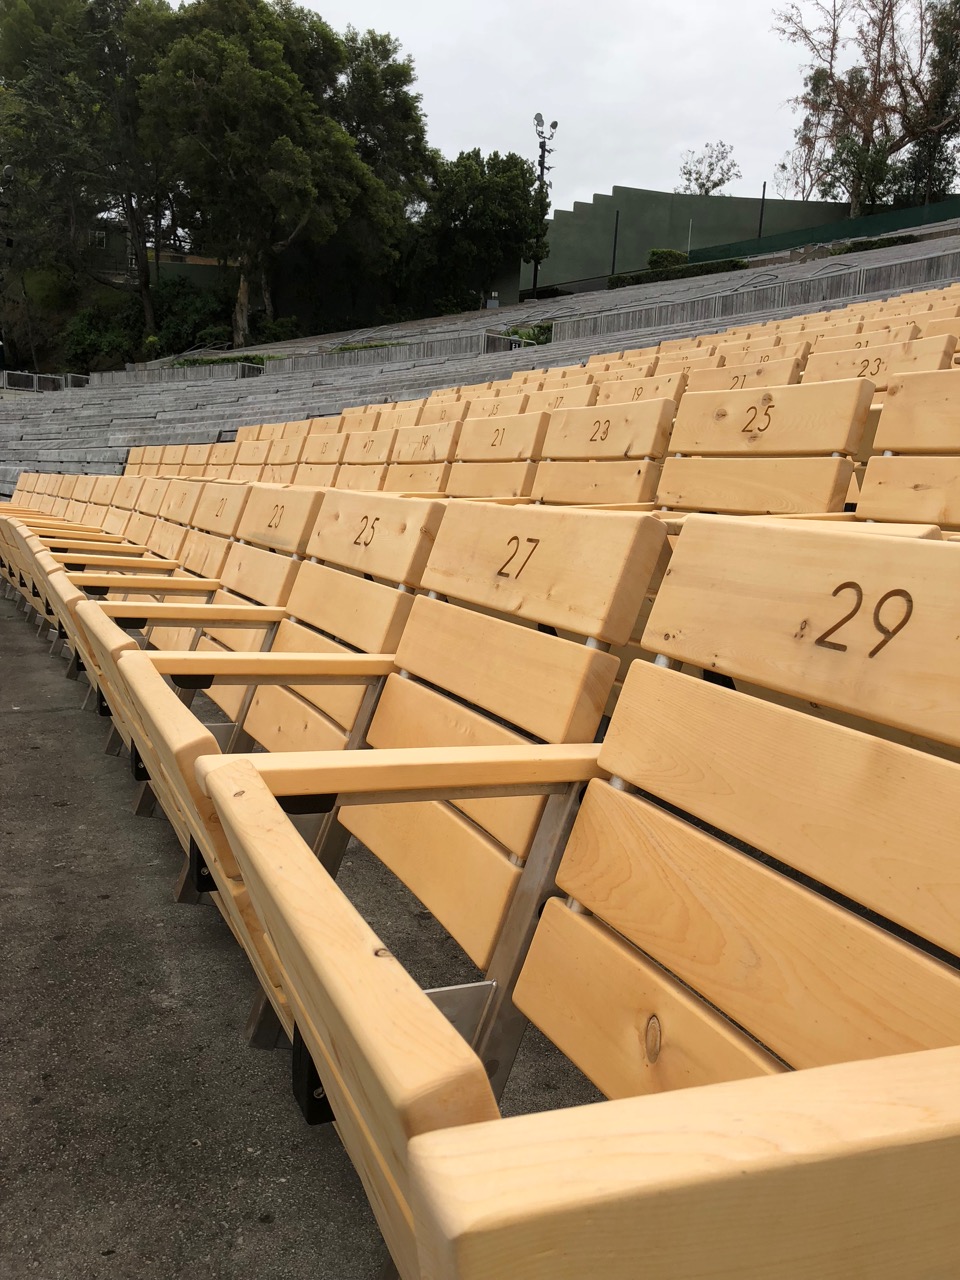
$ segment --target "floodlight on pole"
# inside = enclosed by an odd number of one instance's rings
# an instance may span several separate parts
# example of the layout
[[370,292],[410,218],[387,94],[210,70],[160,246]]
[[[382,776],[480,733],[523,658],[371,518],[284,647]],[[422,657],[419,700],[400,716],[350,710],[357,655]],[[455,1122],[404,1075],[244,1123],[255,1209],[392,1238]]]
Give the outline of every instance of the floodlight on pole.
[[[538,111],[534,117],[534,123],[539,142],[538,178],[541,197],[545,195],[547,186],[545,177],[548,167],[546,163],[547,156],[552,153],[553,149],[550,145],[558,127],[558,121],[554,120],[550,123],[549,129],[545,126],[543,114]],[[540,259],[535,256],[533,263],[532,295],[535,300],[537,295]]]

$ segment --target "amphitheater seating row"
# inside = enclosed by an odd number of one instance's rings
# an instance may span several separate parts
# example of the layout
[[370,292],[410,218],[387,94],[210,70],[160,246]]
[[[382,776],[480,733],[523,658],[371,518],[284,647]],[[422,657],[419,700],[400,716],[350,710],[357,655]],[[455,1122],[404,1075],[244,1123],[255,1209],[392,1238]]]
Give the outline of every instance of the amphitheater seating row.
[[[842,1257],[876,1276],[907,1273],[919,1249],[948,1275],[956,1265],[947,1174],[957,1158],[957,941],[952,869],[941,838],[956,788],[955,663],[945,641],[956,592],[951,547],[831,525],[695,516],[682,523],[666,578],[664,522],[644,515],[465,503],[233,483],[103,477],[77,497],[29,476],[0,520],[0,558],[11,591],[85,637],[92,676],[185,844],[192,888],[212,887],[268,995],[334,1114],[402,1276],[630,1276],[653,1238],[663,1271],[691,1280],[709,1264],[756,1276],[824,1274]],[[464,943],[480,974],[470,991],[421,993],[329,875],[339,860],[337,831],[354,830]],[[526,1015],[613,1101],[570,1113],[501,1120],[496,1105]],[[222,571],[205,579],[133,536],[222,542]],[[616,689],[618,659],[603,650],[640,629],[650,660],[633,664],[600,747],[588,736]],[[232,719],[216,733],[184,705],[194,689],[220,689],[221,710],[277,735],[271,748]],[[416,584],[379,576],[384,532],[398,556],[414,545],[425,562]],[[937,378],[930,449],[948,451],[952,398],[941,374]],[[340,632],[387,618],[397,639],[372,652]],[[234,533],[223,536],[194,523],[202,503],[207,525],[236,511]],[[748,1184],[776,1207],[759,1232]],[[283,624],[296,628],[295,647],[293,653],[276,645]],[[336,717],[349,695],[358,709],[351,726]],[[930,834],[918,842],[917,793]],[[125,631],[148,628],[147,653]],[[865,807],[864,777],[883,775]],[[903,1169],[922,1189],[904,1198]],[[743,745],[763,769],[742,767]],[[226,760],[220,749],[261,748]]]
[[[525,414],[371,433],[327,434],[305,442],[315,462],[287,464],[283,477],[288,481],[453,497],[522,498],[565,504],[648,503],[665,511],[708,510],[735,513],[839,512],[852,495],[862,519],[915,519],[952,528],[958,523],[955,500],[957,433],[951,430],[951,414],[960,393],[953,371],[903,374],[892,382],[888,401],[870,434],[872,385],[864,379],[683,395],[678,404],[667,398],[626,402],[603,409],[573,409],[538,415]],[[872,457],[861,477],[859,497],[849,492],[856,458],[872,453],[941,455],[913,465],[916,482],[907,481],[908,464]],[[82,513],[62,498],[53,507],[54,514]],[[109,527],[120,530],[123,517],[117,512]],[[244,451],[258,446],[255,441],[233,447]],[[344,456],[367,459],[344,466]],[[94,518],[104,518],[95,503]]]
[[[661,586],[650,566],[663,560],[662,525],[647,516],[492,506],[448,503],[420,546],[426,595],[390,589],[408,610],[385,680],[349,645],[339,668],[383,682],[364,751],[334,749],[225,758],[161,676],[192,682],[216,668],[247,677],[257,664],[267,693],[280,655],[123,651],[115,664],[157,776],[181,774],[180,800],[210,852],[195,868],[215,881],[219,900],[313,1065],[402,1276],[479,1276],[633,1275],[644,1240],[683,1278],[704,1274],[702,1240],[738,1275],[828,1273],[839,1252],[874,1276],[903,1271],[919,1247],[948,1273],[954,1263],[949,1162],[956,1158],[958,989],[955,874],[942,835],[958,785],[957,764],[937,751],[957,748],[954,657],[945,640],[956,594],[952,547],[806,524],[693,517],[684,526]],[[477,962],[478,982],[455,1011],[458,1031],[412,982],[298,834],[286,810],[327,809],[347,825],[416,891]],[[421,519],[376,528],[368,544],[350,522],[365,501],[404,509],[411,500],[330,492],[319,497],[318,520],[354,567],[291,560],[287,581],[325,569],[300,602],[330,609],[318,631],[358,624],[354,590],[383,585],[362,558],[436,518],[436,504],[413,504]],[[538,1025],[611,1101],[573,1112],[500,1120],[496,1104],[522,1014]],[[634,663],[601,746],[589,745],[617,664],[602,648],[631,628],[646,589],[657,590],[643,640],[659,662]],[[285,655],[284,687],[338,669],[329,655]],[[302,524],[275,533],[263,509],[237,529],[299,547]],[[855,727],[778,704],[783,696],[854,718]],[[590,647],[490,615],[490,610],[550,629],[594,637]],[[690,670],[705,670],[773,697],[697,680]],[[774,1207],[759,1231],[750,1185]],[[80,602],[76,612],[106,618],[120,606]]]

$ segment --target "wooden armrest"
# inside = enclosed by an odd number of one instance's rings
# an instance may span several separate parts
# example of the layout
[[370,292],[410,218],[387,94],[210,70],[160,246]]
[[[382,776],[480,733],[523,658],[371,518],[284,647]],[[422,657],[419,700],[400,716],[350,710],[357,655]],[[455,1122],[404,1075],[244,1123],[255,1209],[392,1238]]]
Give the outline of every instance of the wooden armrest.
[[177,575],[156,575],[137,573],[125,574],[121,573],[109,574],[83,571],[67,575],[72,583],[85,589],[96,588],[114,589],[120,591],[173,591],[191,593],[208,593],[218,590],[220,586],[219,580]]
[[147,623],[164,622],[176,622],[218,625],[269,625],[282,620],[287,616],[284,608],[253,605],[175,603],[147,601],[125,602],[103,601],[97,606],[109,617],[117,621],[143,618]]
[[38,526],[28,520],[27,524],[40,536],[45,539],[69,541],[72,536],[78,541],[87,541],[102,544],[121,544],[125,541],[122,534],[95,530],[91,528],[78,535],[72,528],[53,528],[48,525]]
[[[483,1065],[462,1037],[392,955],[318,861],[250,766],[239,762],[216,771],[214,799],[224,831],[257,914],[297,989],[295,1003],[306,1010],[302,1031],[353,1156],[381,1161],[395,1185],[406,1186],[406,1147],[412,1135],[459,1123],[494,1120],[498,1112]],[[405,1222],[402,1236],[409,1241],[411,1228]],[[380,1172],[373,1185],[382,1185]]]
[[344,653],[326,654],[281,652],[185,652],[148,651],[147,656],[160,674],[170,676],[179,688],[206,688],[213,684],[355,684],[367,682],[395,671],[394,655]]
[[64,538],[72,537],[77,540],[91,539],[100,540],[103,532],[95,526],[75,525],[68,522],[46,521],[25,518],[22,522],[40,535],[52,537],[56,536]]
[[798,520],[804,521],[840,523],[854,522],[856,518],[855,512],[841,512],[805,513],[785,513],[777,515],[748,516],[744,518],[753,521],[767,519],[789,520],[793,521]]
[[482,790],[491,794],[531,794],[544,787],[554,788],[607,775],[598,767],[599,744],[564,744],[505,747],[460,747],[402,748],[362,751],[293,752],[201,757],[197,762],[197,780],[207,795],[209,775],[228,761],[243,760],[251,762],[275,796],[300,796],[335,794],[342,796],[362,795],[367,804],[370,792],[381,793],[437,793]]
[[409,1149],[411,1197],[423,1274],[453,1280],[480,1280],[505,1271],[530,1280],[635,1280],[641,1258],[644,1271],[682,1280],[735,1275],[740,1280],[806,1280],[810,1277],[867,1275],[873,1280],[960,1275],[960,1234],[956,1227],[955,1171],[960,1154],[960,1048],[947,1048],[450,1128],[412,1137]]
[[86,567],[101,568],[123,568],[135,562],[138,570],[149,572],[171,572],[181,568],[179,561],[140,555],[138,552],[127,555],[110,555],[73,550],[61,553],[53,553],[53,557],[57,562],[65,565],[80,564]]
[[105,556],[126,556],[136,559],[142,556],[150,556],[150,548],[134,543],[125,543],[119,540],[111,541],[98,538],[46,538],[41,534],[35,534],[35,538],[53,552],[88,552]]

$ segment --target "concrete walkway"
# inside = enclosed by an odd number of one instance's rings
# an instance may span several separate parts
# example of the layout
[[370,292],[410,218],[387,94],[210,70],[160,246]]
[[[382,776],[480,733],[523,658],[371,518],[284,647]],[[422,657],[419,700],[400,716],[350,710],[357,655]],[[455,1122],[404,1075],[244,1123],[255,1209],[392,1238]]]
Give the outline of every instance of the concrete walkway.
[[171,887],[180,863],[180,849],[165,820],[134,818],[130,807],[134,789],[126,761],[103,755],[107,723],[79,707],[87,686],[70,682],[11,602],[0,600],[0,1248],[2,1280],[174,1280],[371,1280],[386,1255],[361,1186],[332,1129],[305,1127],[289,1090],[289,1052],[266,1053],[248,1048],[241,1033],[256,984],[244,958],[215,908],[176,906]]

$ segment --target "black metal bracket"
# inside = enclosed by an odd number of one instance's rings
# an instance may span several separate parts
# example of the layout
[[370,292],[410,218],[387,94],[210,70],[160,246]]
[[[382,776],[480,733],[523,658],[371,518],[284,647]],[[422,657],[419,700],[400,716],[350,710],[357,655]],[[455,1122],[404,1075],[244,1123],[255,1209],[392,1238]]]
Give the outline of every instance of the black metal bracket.
[[96,710],[99,717],[106,718],[110,718],[112,714],[111,710],[99,686],[96,692]]
[[714,671],[710,669],[703,669],[702,677],[705,682],[736,691],[736,684],[732,678],[723,673]]
[[189,846],[188,861],[188,881],[198,893],[209,893],[217,891],[217,886],[213,876],[207,865],[199,847],[191,835]]
[[130,618],[116,618],[112,620],[123,630],[126,631],[143,630],[147,625],[147,621],[146,617],[132,617]]
[[211,675],[199,675],[171,674],[171,679],[175,687],[185,690],[208,690],[213,684],[215,678]]
[[91,599],[101,599],[106,598],[109,589],[105,587],[86,587],[86,595]]
[[150,775],[135,744],[131,742],[130,751],[130,766],[132,775],[135,782],[140,783],[150,782]]
[[324,793],[309,795],[283,796],[275,797],[283,812],[291,816],[300,816],[330,813],[334,808],[336,801],[336,793]]
[[295,1023],[293,1032],[291,1081],[294,1097],[307,1125],[334,1123],[335,1116],[310,1053],[302,1038],[299,1028]]
[[65,563],[64,567],[67,572],[81,572],[85,570],[85,565],[81,563]]

